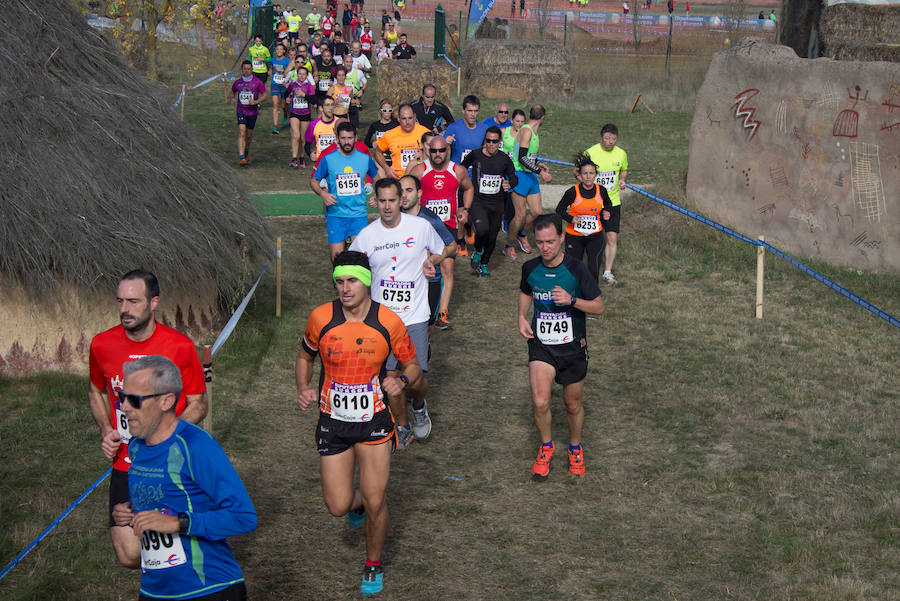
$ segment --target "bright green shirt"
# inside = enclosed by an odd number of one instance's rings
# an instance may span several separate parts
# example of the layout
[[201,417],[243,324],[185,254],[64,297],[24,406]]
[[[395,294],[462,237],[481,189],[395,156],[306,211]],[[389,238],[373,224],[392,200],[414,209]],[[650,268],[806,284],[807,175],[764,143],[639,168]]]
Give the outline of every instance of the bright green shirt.
[[619,172],[628,170],[627,153],[616,145],[609,153],[603,149],[602,144],[598,143],[589,148],[586,152],[597,167],[597,183],[601,185],[607,190],[612,206],[619,206],[621,202],[619,196]]
[[[532,129],[530,125],[524,124],[518,133],[527,128],[532,133],[528,147],[527,157],[536,157],[539,147],[539,135]],[[516,171],[522,171],[533,172],[521,164],[518,159],[520,146],[516,137],[513,149],[514,156],[512,158]]]
[[288,24],[288,28],[289,32],[294,33],[299,32],[300,25],[303,20],[301,16],[293,14],[285,18]]
[[253,66],[252,70],[256,73],[264,73],[268,72],[268,68],[267,63],[271,60],[271,55],[268,48],[263,45],[254,45],[249,48],[248,53]]

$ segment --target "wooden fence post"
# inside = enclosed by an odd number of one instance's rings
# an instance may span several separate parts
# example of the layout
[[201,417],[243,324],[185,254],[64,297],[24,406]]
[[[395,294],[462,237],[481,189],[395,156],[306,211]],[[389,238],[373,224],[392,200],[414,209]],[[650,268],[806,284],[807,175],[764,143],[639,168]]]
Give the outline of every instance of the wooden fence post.
[[756,309],[755,311],[757,319],[762,319],[763,315],[763,302],[764,280],[764,258],[765,248],[762,244],[765,240],[765,236],[759,235],[758,239],[760,243],[757,248],[756,292]]
[[276,240],[276,307],[275,311],[276,317],[280,317],[282,310],[282,238],[280,235]]

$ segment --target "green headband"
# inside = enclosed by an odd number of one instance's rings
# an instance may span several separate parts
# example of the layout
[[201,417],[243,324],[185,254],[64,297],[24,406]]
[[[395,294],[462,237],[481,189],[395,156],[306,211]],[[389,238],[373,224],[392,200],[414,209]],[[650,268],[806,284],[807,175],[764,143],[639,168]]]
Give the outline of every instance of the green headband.
[[357,279],[367,286],[371,286],[372,275],[370,270],[360,265],[341,265],[334,268],[333,279],[343,276],[353,277]]

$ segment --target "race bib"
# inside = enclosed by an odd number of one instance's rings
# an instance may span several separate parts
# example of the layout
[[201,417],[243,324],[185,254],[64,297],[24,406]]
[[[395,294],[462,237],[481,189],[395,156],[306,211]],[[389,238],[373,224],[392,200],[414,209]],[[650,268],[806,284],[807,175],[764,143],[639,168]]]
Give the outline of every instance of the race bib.
[[461,157],[459,162],[462,163],[466,157],[471,151],[471,149],[467,149],[462,152]]
[[487,195],[493,195],[498,194],[501,190],[503,177],[499,175],[482,175],[479,182],[479,193]]
[[414,148],[410,149],[401,149],[400,164],[401,168],[404,169],[408,166],[411,161],[414,160],[418,152],[418,148]]
[[265,60],[261,58],[252,58],[252,69],[255,71],[259,71],[265,68]]
[[407,281],[381,280],[380,284],[381,288],[381,293],[379,303],[383,304],[399,315],[410,310],[414,294],[414,282]]
[[281,85],[284,83],[285,79],[284,74],[281,72],[277,72],[273,74],[273,83],[277,85]]
[[350,95],[346,94],[336,94],[336,106],[346,108],[350,106]]
[[363,51],[367,51],[371,50],[372,46],[371,43],[367,42],[362,42],[361,44],[361,48]]
[[350,385],[333,382],[328,391],[328,399],[331,410],[331,417],[340,421],[349,422],[367,422],[373,418],[375,401],[380,392],[374,384],[370,383],[355,385]]
[[322,92],[327,92],[330,88],[332,83],[332,79],[320,79],[318,83],[318,89]]
[[426,201],[426,207],[433,211],[442,221],[446,222],[450,220],[451,216],[451,207],[449,199],[436,199]]
[[597,215],[581,215],[579,223],[573,225],[576,232],[586,236],[600,232],[600,223]]
[[145,530],[141,539],[141,569],[146,570],[166,569],[186,563],[186,556],[178,533],[169,534],[159,533],[152,530]]
[[360,176],[356,173],[340,173],[336,175],[337,196],[353,196],[361,194],[362,189]]
[[292,102],[292,109],[308,109],[308,104],[307,100],[305,96],[294,96]]
[[555,313],[538,312],[536,322],[537,329],[536,333],[540,342],[546,345],[558,345],[567,343],[573,341],[573,330],[571,314],[569,312]]
[[386,132],[382,131],[378,131],[380,132],[376,132],[375,137],[376,141],[380,139]]
[[125,412],[117,407],[116,410],[116,421],[117,431],[120,437],[120,442],[127,445],[132,436],[130,433],[128,422]]
[[239,93],[239,100],[240,104],[245,105],[249,105],[254,98],[253,92],[245,90]]
[[617,172],[613,171],[606,172],[598,172],[596,180],[596,183],[604,187],[608,192],[613,191],[616,189]]
[[328,148],[331,144],[335,143],[335,136],[332,132],[332,134],[323,134],[318,136],[317,141],[317,150],[320,152]]

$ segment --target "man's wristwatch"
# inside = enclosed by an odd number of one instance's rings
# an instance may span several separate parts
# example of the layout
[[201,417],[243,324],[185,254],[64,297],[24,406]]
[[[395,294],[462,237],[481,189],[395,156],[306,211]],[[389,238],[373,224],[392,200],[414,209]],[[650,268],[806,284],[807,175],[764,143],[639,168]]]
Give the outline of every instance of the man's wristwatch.
[[190,520],[187,514],[182,512],[178,512],[177,516],[179,524],[178,534],[187,534],[190,524]]
[[401,375],[397,377],[403,382],[405,388],[409,385],[409,379],[406,375],[402,374]]
[[577,297],[573,296],[571,296],[571,300],[570,305],[572,307],[574,307],[577,301]]

